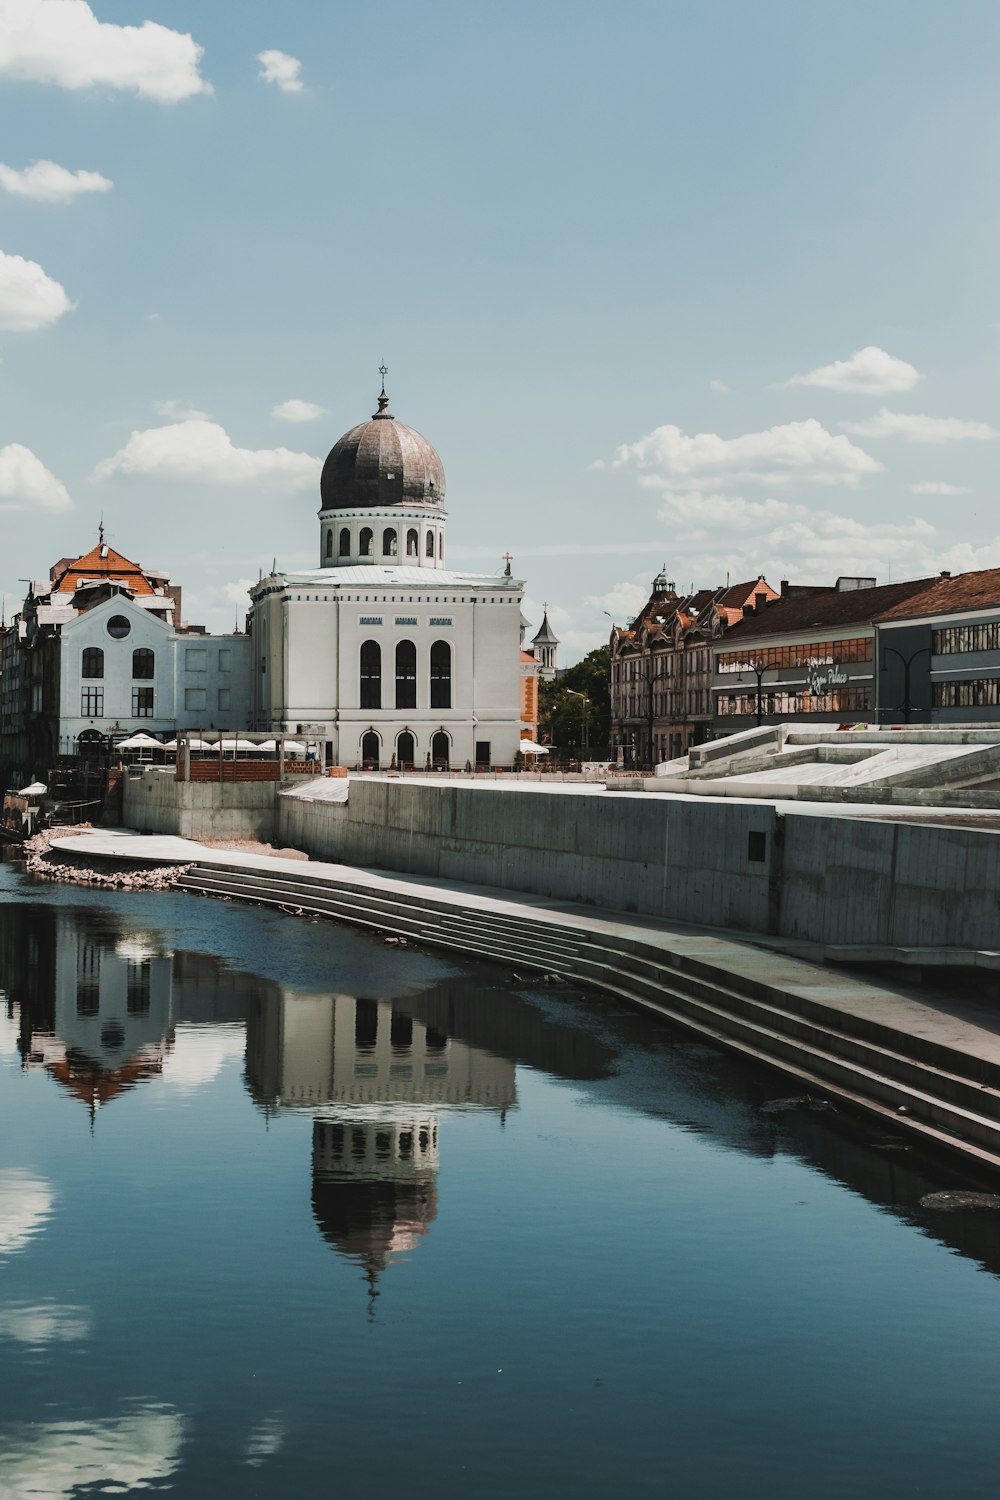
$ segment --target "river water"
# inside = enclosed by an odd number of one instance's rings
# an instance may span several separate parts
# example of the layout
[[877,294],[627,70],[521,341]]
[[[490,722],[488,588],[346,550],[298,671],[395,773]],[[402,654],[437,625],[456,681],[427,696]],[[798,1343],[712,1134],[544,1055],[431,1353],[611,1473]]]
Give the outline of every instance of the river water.
[[179,1496],[574,1497],[995,1496],[1000,1442],[1000,1215],[932,1215],[917,1200],[933,1188],[980,1185],[863,1123],[828,1114],[766,1114],[760,1104],[791,1089],[643,1016],[497,968],[386,945],[374,934],[179,894],[101,894],[31,882],[9,864],[0,870],[0,1496],[29,1497],[168,1491]]

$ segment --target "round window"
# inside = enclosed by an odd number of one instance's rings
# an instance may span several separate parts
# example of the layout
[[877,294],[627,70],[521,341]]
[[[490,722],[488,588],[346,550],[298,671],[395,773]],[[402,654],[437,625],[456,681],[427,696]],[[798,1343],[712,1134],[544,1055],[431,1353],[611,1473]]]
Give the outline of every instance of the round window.
[[128,619],[121,615],[115,615],[109,619],[107,626],[108,634],[115,639],[125,639],[130,633],[131,626]]

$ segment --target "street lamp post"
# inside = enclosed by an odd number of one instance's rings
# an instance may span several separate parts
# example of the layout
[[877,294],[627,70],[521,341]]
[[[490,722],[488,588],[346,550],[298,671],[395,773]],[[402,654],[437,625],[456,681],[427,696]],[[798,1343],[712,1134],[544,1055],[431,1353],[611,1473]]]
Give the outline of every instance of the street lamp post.
[[931,655],[930,647],[919,648],[906,657],[894,647],[883,645],[881,671],[884,672],[888,670],[885,658],[887,654],[893,654],[903,666],[903,702],[894,709],[879,709],[879,720],[885,712],[902,712],[904,723],[909,724],[912,710],[915,706],[910,699],[910,675],[913,662],[923,654]]
[[581,701],[581,726],[582,748],[585,752],[589,747],[589,736],[588,732],[589,724],[589,700],[586,694],[566,688],[567,695],[578,697]]
[[763,717],[763,706],[762,683],[764,675],[771,667],[764,657],[757,657],[748,663],[749,669],[754,673],[756,680],[756,698],[755,707],[756,725],[760,727]]

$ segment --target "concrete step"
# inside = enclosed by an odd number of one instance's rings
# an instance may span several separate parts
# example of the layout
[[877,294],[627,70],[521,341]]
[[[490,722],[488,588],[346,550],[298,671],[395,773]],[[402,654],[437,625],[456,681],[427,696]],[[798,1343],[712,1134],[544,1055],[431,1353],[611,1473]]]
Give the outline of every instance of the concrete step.
[[852,1017],[828,1009],[822,1022],[791,1007],[786,996],[781,1005],[746,995],[722,980],[697,979],[670,965],[637,966],[630,960],[622,962],[608,949],[597,959],[585,952],[578,958],[578,972],[586,976],[589,964],[594,962],[655,995],[662,990],[684,998],[724,1006],[730,1013],[747,1018],[832,1053],[846,1061],[857,1062],[919,1089],[930,1088],[947,1100],[978,1112],[1000,1115],[1000,1088],[993,1073],[994,1082],[981,1081],[981,1068],[969,1068],[966,1055],[954,1049],[937,1048],[933,1057],[915,1057],[903,1049],[911,1039],[883,1026],[877,1042],[848,1028]]

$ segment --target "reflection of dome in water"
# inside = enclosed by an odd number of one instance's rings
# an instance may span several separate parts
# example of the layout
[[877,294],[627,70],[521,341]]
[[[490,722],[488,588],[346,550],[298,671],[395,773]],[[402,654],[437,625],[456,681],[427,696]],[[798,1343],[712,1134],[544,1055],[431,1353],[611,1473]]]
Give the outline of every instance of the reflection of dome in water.
[[371,1287],[392,1256],[416,1248],[437,1215],[438,1124],[435,1117],[420,1116],[405,1121],[364,1118],[314,1119],[312,1209],[320,1232],[332,1247],[365,1267]]

